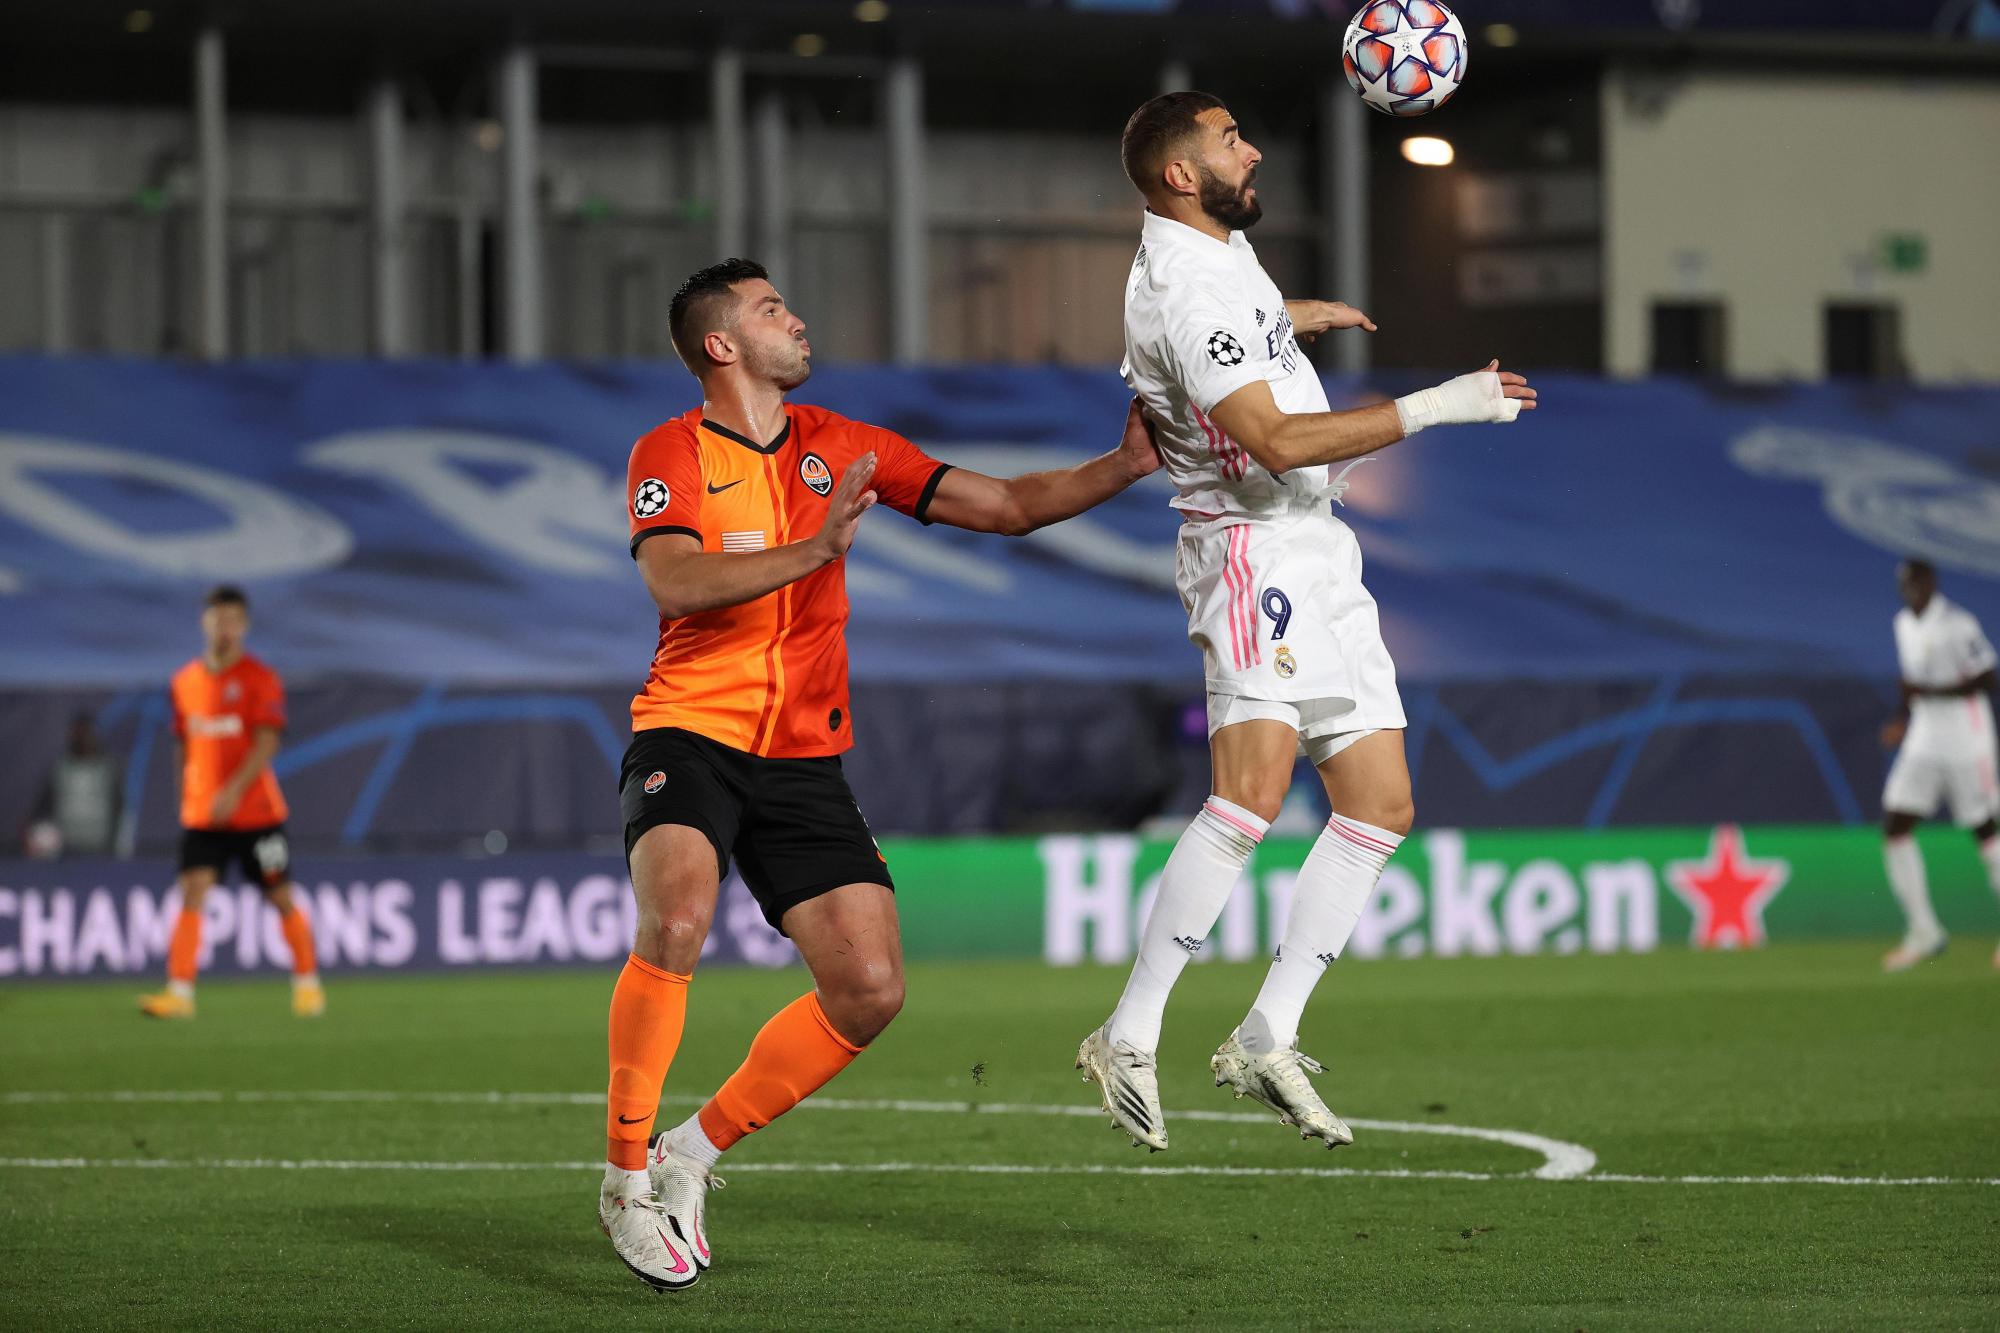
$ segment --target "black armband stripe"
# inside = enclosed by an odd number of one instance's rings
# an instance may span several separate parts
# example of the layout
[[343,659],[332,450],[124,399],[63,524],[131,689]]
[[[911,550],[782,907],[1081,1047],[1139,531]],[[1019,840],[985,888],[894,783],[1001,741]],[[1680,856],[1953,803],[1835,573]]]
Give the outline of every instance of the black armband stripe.
[[933,522],[927,516],[927,512],[944,475],[952,469],[952,465],[940,463],[926,483],[912,512],[912,516],[919,522],[927,525]]
[[639,547],[647,539],[655,536],[671,534],[685,535],[693,538],[699,543],[702,539],[702,534],[694,528],[677,525],[660,525],[641,530],[631,538],[629,549],[632,556],[636,559]]

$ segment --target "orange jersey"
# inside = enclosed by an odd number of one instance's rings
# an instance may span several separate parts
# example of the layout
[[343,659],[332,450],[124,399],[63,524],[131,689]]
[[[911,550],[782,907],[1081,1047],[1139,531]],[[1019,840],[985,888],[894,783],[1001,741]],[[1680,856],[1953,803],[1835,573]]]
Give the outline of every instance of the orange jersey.
[[188,662],[170,681],[173,727],[184,748],[181,821],[186,828],[260,829],[284,822],[289,812],[269,764],[253,780],[232,815],[218,824],[210,818],[213,798],[249,754],[257,727],[284,728],[286,720],[283,685],[275,671],[246,653],[228,669],[213,673],[200,658]]
[[[637,442],[629,459],[628,488],[632,553],[649,537],[672,533],[698,538],[703,552],[753,552],[805,540],[820,531],[835,484],[851,462],[872,449],[879,460],[872,486],[881,502],[921,521],[947,466],[893,432],[852,421],[814,406],[788,405],[788,425],[765,446],[701,418],[699,409],[663,424]],[[851,746],[845,628],[849,611],[842,559],[755,601],[662,622],[649,680],[631,705],[634,729],[678,727],[756,756],[796,758],[836,755]]]

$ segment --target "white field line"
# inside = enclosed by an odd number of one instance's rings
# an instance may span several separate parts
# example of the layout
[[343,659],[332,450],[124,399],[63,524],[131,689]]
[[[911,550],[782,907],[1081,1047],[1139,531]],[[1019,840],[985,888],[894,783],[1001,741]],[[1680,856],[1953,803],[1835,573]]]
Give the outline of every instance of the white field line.
[[[293,1091],[233,1091],[143,1090],[98,1093],[25,1091],[0,1094],[0,1104],[105,1102],[240,1103],[408,1103],[465,1105],[603,1105],[603,1094],[589,1093],[371,1091],[365,1090]],[[1529,1174],[1542,1179],[1574,1179],[1588,1174],[1596,1166],[1596,1154],[1581,1145],[1520,1131],[1437,1123],[1362,1119],[1349,1119],[1351,1128],[1383,1132],[1430,1134],[1497,1142],[1542,1155],[1544,1163]],[[814,1098],[801,1103],[799,1109],[926,1114],[999,1114],[1095,1118],[1103,1114],[1100,1107],[1090,1105],[888,1099]],[[1175,1111],[1176,1119],[1245,1124],[1270,1124],[1272,1113],[1204,1110]],[[663,1102],[699,1105],[701,1097],[669,1096]]]
[[[860,1163],[745,1163],[730,1168],[733,1173],[810,1174],[945,1174],[1035,1176],[1088,1176],[1441,1180],[1483,1182],[1535,1180],[1533,1174],[1435,1170],[1197,1166],[1166,1167],[1101,1165],[955,1164],[904,1162]],[[602,1161],[503,1162],[362,1160],[73,1158],[0,1158],[0,1169],[190,1169],[217,1170],[467,1172],[602,1172]],[[1672,1185],[1812,1185],[1889,1187],[1954,1186],[2000,1187],[2000,1178],[1792,1176],[1672,1176],[1605,1174],[1572,1178],[1583,1182]]]

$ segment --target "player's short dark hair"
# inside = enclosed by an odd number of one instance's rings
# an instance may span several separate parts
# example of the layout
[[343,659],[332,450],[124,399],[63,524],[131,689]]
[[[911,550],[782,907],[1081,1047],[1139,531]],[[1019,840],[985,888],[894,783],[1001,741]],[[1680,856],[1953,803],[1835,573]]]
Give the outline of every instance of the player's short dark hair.
[[1901,563],[1903,569],[1914,577],[1936,583],[1937,576],[1935,568],[1931,562],[1919,557],[1906,557]]
[[214,586],[206,595],[203,602],[204,609],[232,605],[248,610],[248,597],[238,585],[222,584]]
[[677,353],[691,372],[699,376],[704,366],[702,344],[708,333],[726,327],[725,315],[734,284],[744,281],[769,278],[767,269],[756,261],[731,257],[690,274],[672,298],[669,309],[669,332]]
[[1225,106],[1221,99],[1200,91],[1175,91],[1156,96],[1139,107],[1128,120],[1121,139],[1120,150],[1123,169],[1134,185],[1144,193],[1157,183],[1159,171],[1201,130],[1196,118],[1203,112]]

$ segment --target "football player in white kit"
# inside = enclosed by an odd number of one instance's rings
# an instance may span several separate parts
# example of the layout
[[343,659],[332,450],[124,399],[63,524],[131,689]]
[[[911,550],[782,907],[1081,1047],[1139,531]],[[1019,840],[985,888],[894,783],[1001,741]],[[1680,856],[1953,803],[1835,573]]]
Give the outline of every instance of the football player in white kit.
[[1902,972],[1942,952],[1948,940],[1930,903],[1922,854],[1912,835],[1918,823],[1947,802],[1957,824],[1972,831],[1991,886],[2000,894],[2000,774],[1996,771],[1996,737],[1990,695],[1996,686],[1996,652],[1973,616],[1938,593],[1936,572],[1928,562],[1911,558],[1897,568],[1898,591],[1906,607],[1895,615],[1894,630],[1901,681],[1901,709],[1883,728],[1884,747],[1898,748],[1884,790],[1885,871],[1906,917],[1904,940],[1882,960],[1886,970]]
[[1374,329],[1366,314],[1336,302],[1286,300],[1263,269],[1243,232],[1262,214],[1254,182],[1260,157],[1218,98],[1182,91],[1152,99],[1130,117],[1121,144],[1123,166],[1148,205],[1125,300],[1125,378],[1151,417],[1182,516],[1177,585],[1206,668],[1213,793],[1170,854],[1128,984],[1110,1020],[1082,1042],[1077,1062],[1118,1127],[1157,1152],[1169,1144],[1157,1093],[1156,1054],[1166,996],[1192,954],[1200,949],[1251,854],[1282,805],[1300,752],[1317,766],[1334,812],[1302,866],[1281,947],[1252,1009],[1211,1060],[1215,1081],[1263,1103],[1304,1135],[1337,1147],[1353,1137],[1305,1077],[1322,1068],[1297,1050],[1297,1027],[1312,987],[1346,943],[1383,868],[1414,818],[1402,737],[1405,718],[1354,535],[1333,513],[1352,462],[1434,424],[1511,421],[1537,397],[1521,376],[1490,367],[1396,401],[1336,413],[1295,339],[1340,329]]

